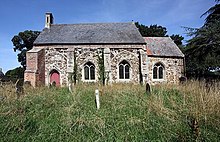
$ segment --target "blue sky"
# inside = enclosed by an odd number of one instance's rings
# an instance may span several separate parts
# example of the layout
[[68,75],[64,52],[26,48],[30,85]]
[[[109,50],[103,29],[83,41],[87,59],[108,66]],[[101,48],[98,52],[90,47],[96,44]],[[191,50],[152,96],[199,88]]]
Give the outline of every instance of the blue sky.
[[169,35],[174,34],[179,34],[185,37],[185,30],[180,26],[193,27],[200,27],[204,22],[204,18],[200,18],[201,14],[203,13],[215,4],[214,0],[5,0],[0,2],[0,19],[1,17],[0,26],[0,67],[5,72],[10,69],[20,66],[17,60],[17,53],[13,51],[13,45],[11,41],[13,36],[24,30],[38,30],[40,31],[44,28],[45,12],[52,12],[56,23],[59,24],[65,23],[66,24],[76,23],[109,22],[129,22],[133,20],[145,25],[157,24],[166,27]]

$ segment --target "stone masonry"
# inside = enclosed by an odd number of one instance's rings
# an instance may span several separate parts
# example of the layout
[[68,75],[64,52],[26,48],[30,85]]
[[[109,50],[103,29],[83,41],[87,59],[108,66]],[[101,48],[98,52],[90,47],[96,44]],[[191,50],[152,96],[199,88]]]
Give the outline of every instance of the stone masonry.
[[[96,23],[74,24],[54,24],[54,19],[52,13],[46,13],[45,22],[45,28],[37,38],[34,43],[33,49],[27,52],[26,57],[27,61],[27,65],[25,73],[25,81],[30,83],[33,86],[39,86],[44,85],[48,86],[54,83],[59,86],[67,86],[72,82],[71,77],[73,74],[77,74],[77,83],[84,82],[98,82],[100,78],[100,74],[99,67],[100,65],[98,56],[100,56],[103,50],[104,58],[104,71],[106,79],[105,84],[118,83],[148,83],[153,85],[156,84],[166,83],[175,84],[179,83],[179,78],[184,75],[184,56],[182,53],[172,40],[170,37],[142,37],[134,23]],[[76,72],[73,71],[77,68]]]
[[[154,57],[148,57],[147,61],[149,65],[148,66],[148,82],[150,82],[150,84],[162,84],[166,83],[171,84],[178,84],[179,82],[179,78],[184,75],[184,66],[183,62],[185,60],[181,58],[172,58]],[[153,79],[153,68],[156,63],[160,63],[164,65],[164,70],[165,76],[164,78],[159,80],[155,79]]]
[[[83,45],[79,46],[73,45],[67,45],[63,46],[50,46],[36,47],[27,53],[27,63],[28,67],[25,73],[25,81],[31,81],[32,86],[36,86],[41,84],[50,85],[50,72],[53,70],[57,70],[60,74],[60,78],[61,86],[66,86],[70,82],[68,79],[68,74],[73,73],[74,63],[74,52],[75,52],[77,67],[77,76],[78,82],[87,82],[84,79],[83,70],[84,64],[90,61],[95,65],[95,82],[98,82],[99,75],[98,72],[98,57],[97,59],[98,51],[102,48],[104,48],[104,56],[105,70],[108,80],[109,81],[105,83],[115,83],[119,82],[126,83],[142,83],[148,82],[151,84],[165,83],[176,84],[179,82],[179,77],[183,76],[184,67],[182,58],[174,58],[152,57],[148,57],[145,50],[144,46],[136,45],[131,46],[111,45]],[[119,63],[125,59],[130,65],[130,72],[131,76],[129,80],[119,80]],[[153,79],[153,65],[159,62],[163,64],[165,68],[165,78],[161,80],[157,80]]]

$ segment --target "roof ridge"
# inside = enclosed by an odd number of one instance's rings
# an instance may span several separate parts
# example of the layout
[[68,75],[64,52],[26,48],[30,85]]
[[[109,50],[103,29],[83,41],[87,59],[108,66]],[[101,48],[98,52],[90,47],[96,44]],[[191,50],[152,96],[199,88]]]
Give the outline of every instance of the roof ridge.
[[58,43],[63,44],[61,43],[67,44],[65,43],[76,44],[84,44],[88,43],[90,44],[97,43],[101,43],[105,44],[110,43],[128,43],[132,44],[135,43],[145,44],[144,40],[138,30],[136,26],[131,22],[122,23],[118,23],[114,22],[116,23],[85,23],[63,24],[53,24],[52,23],[51,28],[43,30],[39,36],[37,38],[34,43],[35,44],[51,44]]
[[131,22],[102,22],[104,23],[100,22],[101,23],[97,22],[98,23],[81,23],[67,24],[50,24],[53,26],[59,25],[57,26],[61,25],[59,26],[63,25],[61,26],[66,25],[89,25],[102,24],[134,24]]
[[169,37],[166,36],[164,37],[142,37],[145,38],[171,38],[168,36]]

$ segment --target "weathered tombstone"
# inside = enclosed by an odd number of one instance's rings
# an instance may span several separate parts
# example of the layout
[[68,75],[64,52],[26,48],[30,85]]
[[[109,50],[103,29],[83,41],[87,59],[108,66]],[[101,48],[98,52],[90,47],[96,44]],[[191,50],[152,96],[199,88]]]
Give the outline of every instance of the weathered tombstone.
[[179,78],[180,84],[184,84],[187,80],[187,77],[183,76],[182,76]]
[[150,85],[149,83],[146,83],[146,92],[147,94],[151,94],[151,90]]
[[99,90],[97,88],[95,91],[96,102],[96,106],[98,110],[100,107],[99,93]]
[[23,93],[24,93],[23,84],[22,80],[18,79],[15,84],[16,91],[17,97],[18,100]]
[[68,86],[68,88],[71,94],[73,91],[74,87],[73,83],[69,83]]
[[54,80],[51,84],[52,87],[56,87],[56,82]]

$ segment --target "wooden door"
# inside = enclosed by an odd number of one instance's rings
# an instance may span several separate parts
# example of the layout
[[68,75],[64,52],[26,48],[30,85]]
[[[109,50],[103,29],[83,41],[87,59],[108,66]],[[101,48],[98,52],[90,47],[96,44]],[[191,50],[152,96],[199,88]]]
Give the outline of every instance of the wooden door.
[[55,71],[52,71],[50,77],[50,84],[58,86],[60,86],[60,76],[59,72]]

